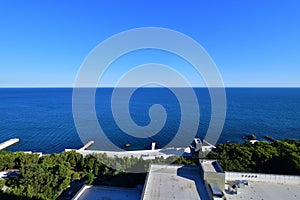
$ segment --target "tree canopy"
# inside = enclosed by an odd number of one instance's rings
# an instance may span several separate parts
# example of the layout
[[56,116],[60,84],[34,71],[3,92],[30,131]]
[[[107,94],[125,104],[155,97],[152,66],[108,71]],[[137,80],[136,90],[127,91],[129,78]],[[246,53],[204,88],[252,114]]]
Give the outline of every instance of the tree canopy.
[[226,171],[248,172],[265,173],[283,174],[296,175],[300,175],[300,142],[293,140],[284,140],[280,141],[277,141],[270,143],[262,141],[252,144],[249,142],[242,144],[222,144],[218,145],[216,149],[208,154],[205,158],[213,159],[217,159]]

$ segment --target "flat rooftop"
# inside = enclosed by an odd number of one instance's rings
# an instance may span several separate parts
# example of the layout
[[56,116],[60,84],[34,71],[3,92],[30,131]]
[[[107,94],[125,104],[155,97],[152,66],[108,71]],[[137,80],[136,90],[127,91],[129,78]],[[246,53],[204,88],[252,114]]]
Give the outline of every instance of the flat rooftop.
[[[282,199],[291,200],[296,200],[300,199],[300,185],[294,184],[280,184],[264,182],[249,182],[249,185],[242,188],[238,188],[238,192],[237,195],[233,195],[225,194],[227,200],[247,200],[251,199],[256,200],[284,200]],[[226,186],[225,190],[228,187]]]
[[195,166],[171,165],[151,164],[149,170],[146,182],[144,188],[143,196],[142,200],[157,200],[161,199],[166,200],[172,199],[172,200],[176,199],[181,200],[185,199],[194,200],[202,199],[206,200],[209,199],[208,193],[205,187],[204,182],[200,175],[199,171],[199,167]]
[[75,196],[72,200],[140,200],[141,196],[141,191],[137,189],[132,188],[128,188],[99,186],[95,186],[85,185]]
[[221,167],[216,160],[200,160],[200,164],[202,168],[205,172],[213,172],[224,173],[223,169]]

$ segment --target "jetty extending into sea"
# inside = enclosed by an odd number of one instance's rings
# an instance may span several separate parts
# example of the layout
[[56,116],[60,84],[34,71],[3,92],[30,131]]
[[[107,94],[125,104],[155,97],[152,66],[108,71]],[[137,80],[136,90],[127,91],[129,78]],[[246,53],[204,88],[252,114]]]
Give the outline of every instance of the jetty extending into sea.
[[88,149],[87,148],[91,146],[94,142],[95,141],[89,141],[88,143],[78,150],[81,151]]
[[13,138],[11,139],[1,143],[0,146],[0,150],[2,150],[14,144],[19,142],[19,138]]

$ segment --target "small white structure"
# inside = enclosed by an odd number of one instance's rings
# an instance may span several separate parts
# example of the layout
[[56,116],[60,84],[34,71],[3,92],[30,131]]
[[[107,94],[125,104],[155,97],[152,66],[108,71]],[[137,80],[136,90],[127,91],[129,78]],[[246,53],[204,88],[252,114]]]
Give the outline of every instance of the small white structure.
[[201,139],[199,138],[194,138],[193,142],[192,143],[191,147],[195,153],[207,153],[211,151],[212,151],[212,149],[216,148],[216,147],[205,140],[201,141]]
[[259,141],[257,140],[249,140],[250,143],[253,144]]
[[209,152],[216,148],[216,147],[205,140],[203,140],[202,145],[202,152]]
[[4,178],[7,178],[7,172],[3,171],[1,171],[0,174],[0,180]]
[[151,146],[151,150],[155,150],[156,143],[154,142],[152,142]]

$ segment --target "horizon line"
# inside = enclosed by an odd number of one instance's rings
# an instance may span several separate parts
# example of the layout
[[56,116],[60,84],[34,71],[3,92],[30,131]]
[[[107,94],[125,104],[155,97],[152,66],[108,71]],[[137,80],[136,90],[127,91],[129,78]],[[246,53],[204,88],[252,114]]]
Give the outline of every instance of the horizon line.
[[51,88],[55,89],[55,88],[59,89],[59,88],[63,89],[63,88],[67,89],[78,88],[76,89],[83,88],[81,89],[87,88],[85,89],[92,88],[97,88],[95,89],[104,88],[275,88],[273,89],[280,88],[300,88],[300,86],[233,86],[215,87],[196,86],[186,87],[171,87],[155,86],[137,87],[122,86],[122,87],[105,86],[99,87],[81,87],[63,86],[0,86],[0,89],[35,89],[33,88],[40,89],[38,88],[43,89],[51,89]]

